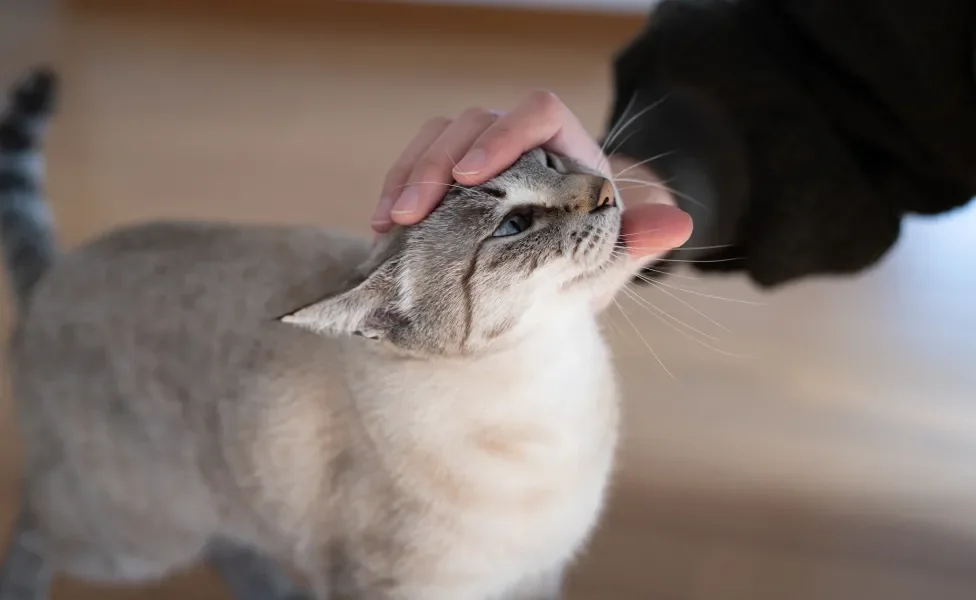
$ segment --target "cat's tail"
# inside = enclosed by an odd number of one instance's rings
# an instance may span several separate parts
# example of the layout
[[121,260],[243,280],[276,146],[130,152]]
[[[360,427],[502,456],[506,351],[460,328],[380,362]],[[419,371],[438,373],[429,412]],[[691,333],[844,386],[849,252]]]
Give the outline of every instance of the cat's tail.
[[43,190],[43,156],[41,152],[41,140],[48,121],[55,109],[57,90],[57,77],[53,71],[42,67],[29,72],[10,90],[6,108],[0,116],[0,245],[15,298],[22,307],[26,304],[31,290],[53,261],[56,251],[52,222]]
[[52,579],[52,572],[48,563],[44,558],[40,534],[34,521],[28,512],[22,509],[11,531],[6,554],[0,567],[0,600],[48,600]]

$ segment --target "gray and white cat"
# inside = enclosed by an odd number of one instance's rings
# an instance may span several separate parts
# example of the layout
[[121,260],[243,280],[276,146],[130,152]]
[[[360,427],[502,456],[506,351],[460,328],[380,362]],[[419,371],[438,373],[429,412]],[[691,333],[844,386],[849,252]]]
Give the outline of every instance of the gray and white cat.
[[367,240],[314,228],[159,222],[119,229],[56,259],[41,192],[37,137],[53,103],[54,75],[39,70],[21,83],[0,128],[0,237],[21,311],[8,354],[13,394],[26,451],[23,503],[0,582],[0,600],[45,597],[48,578],[54,571],[100,582],[142,582],[203,560],[215,565],[239,598],[304,597],[276,565],[291,565],[308,580],[312,597],[381,600],[546,600],[559,597],[563,573],[598,521],[612,467],[618,432],[618,390],[596,316],[643,264],[623,251],[620,207],[611,182],[567,159],[535,149],[484,186],[455,187],[427,220],[386,234],[374,248]]

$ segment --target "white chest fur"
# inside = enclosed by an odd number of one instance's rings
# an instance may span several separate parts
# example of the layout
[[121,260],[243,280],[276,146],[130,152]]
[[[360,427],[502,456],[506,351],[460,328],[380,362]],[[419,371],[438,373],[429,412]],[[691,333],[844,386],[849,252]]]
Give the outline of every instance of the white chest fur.
[[608,351],[592,316],[584,315],[559,325],[505,353],[474,361],[454,361],[435,364],[406,364],[361,372],[357,380],[371,382],[358,390],[355,396],[372,398],[359,408],[368,416],[366,425],[388,472],[393,473],[403,490],[413,496],[432,518],[417,520],[417,534],[430,549],[438,569],[481,587],[478,596],[491,597],[529,576],[560,568],[581,547],[599,516],[615,450],[618,422],[617,390]]

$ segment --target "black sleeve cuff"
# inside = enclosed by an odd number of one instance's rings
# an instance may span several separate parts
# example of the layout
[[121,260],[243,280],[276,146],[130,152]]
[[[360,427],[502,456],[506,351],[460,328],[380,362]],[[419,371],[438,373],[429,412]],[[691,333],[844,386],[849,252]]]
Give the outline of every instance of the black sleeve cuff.
[[[903,209],[875,180],[878,164],[888,159],[838,125],[831,108],[823,105],[807,85],[803,71],[824,75],[814,56],[796,44],[797,35],[780,22],[768,27],[761,17],[745,17],[736,3],[719,0],[665,0],[658,5],[645,30],[618,57],[615,63],[615,100],[610,124],[631,123],[608,143],[608,152],[622,154],[639,161],[670,152],[649,165],[676,191],[676,200],[695,220],[695,232],[687,247],[703,249],[678,250],[667,258],[699,261],[695,267],[704,270],[745,271],[759,286],[770,287],[811,275],[854,273],[877,262],[897,238]],[[672,263],[653,265],[658,270]]]

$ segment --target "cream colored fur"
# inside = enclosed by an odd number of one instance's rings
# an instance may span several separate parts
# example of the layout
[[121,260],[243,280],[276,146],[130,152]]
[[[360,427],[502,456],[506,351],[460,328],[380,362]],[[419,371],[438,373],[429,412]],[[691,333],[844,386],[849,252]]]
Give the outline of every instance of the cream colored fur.
[[[618,391],[608,350],[597,326],[597,313],[640,266],[619,250],[620,207],[598,203],[603,179],[580,168],[548,167],[546,154],[535,150],[483,188],[453,192],[426,222],[390,235],[372,251],[364,240],[314,229],[160,222],[116,231],[58,259],[34,290],[10,347],[15,399],[27,449],[25,507],[52,570],[107,582],[151,580],[213,555],[215,547],[249,549],[278,564],[291,564],[306,576],[317,598],[385,600],[550,600],[559,597],[563,575],[598,523],[613,466],[618,427]],[[509,237],[492,234],[513,208],[534,215],[530,230]],[[518,197],[519,207],[499,202],[498,194]]]

